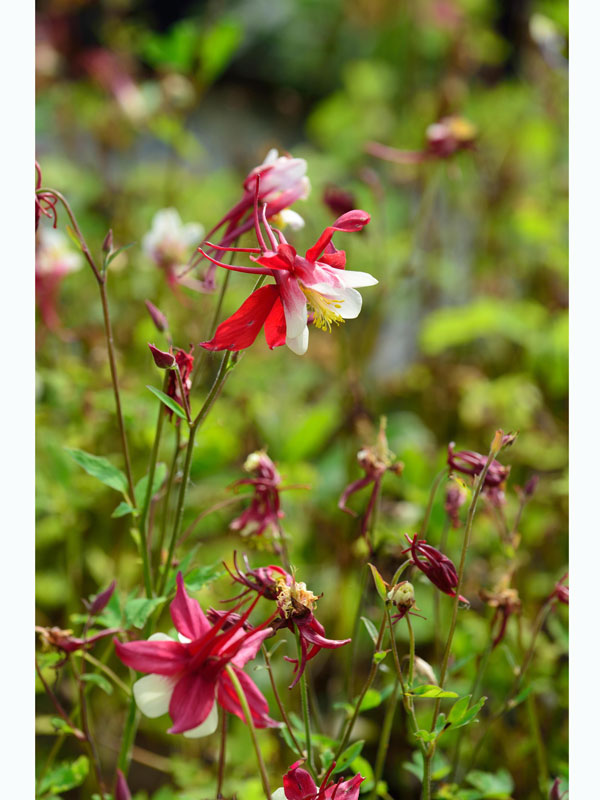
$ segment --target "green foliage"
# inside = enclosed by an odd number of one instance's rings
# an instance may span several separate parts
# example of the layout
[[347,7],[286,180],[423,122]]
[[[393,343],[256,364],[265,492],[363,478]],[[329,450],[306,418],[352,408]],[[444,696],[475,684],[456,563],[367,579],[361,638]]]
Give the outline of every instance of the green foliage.
[[128,627],[135,627],[139,629],[143,628],[146,622],[152,613],[166,601],[167,597],[155,597],[153,598],[130,598],[126,603],[124,609],[125,625]]
[[36,796],[41,798],[46,797],[52,797],[81,785],[85,780],[89,771],[89,762],[87,756],[81,756],[73,762],[63,762],[59,765],[51,769],[41,780],[37,788]]
[[124,473],[120,470],[112,465],[106,458],[93,455],[79,449],[65,448],[71,457],[90,475],[96,478],[106,485],[123,493],[127,493],[128,488],[127,479]]
[[172,411],[180,418],[185,420],[186,416],[184,411],[180,405],[174,400],[156,387],[148,386],[146,388],[150,390],[164,405]]

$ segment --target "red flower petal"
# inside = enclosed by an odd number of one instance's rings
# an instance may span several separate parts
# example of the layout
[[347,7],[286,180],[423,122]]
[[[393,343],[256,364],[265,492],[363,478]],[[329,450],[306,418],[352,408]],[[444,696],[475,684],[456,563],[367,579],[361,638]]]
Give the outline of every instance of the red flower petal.
[[206,618],[197,600],[190,598],[185,589],[183,577],[180,571],[177,576],[177,588],[176,595],[170,607],[171,616],[176,630],[184,636],[192,640],[196,639],[204,635],[211,629],[211,625]]
[[318,791],[317,787],[309,772],[297,766],[303,762],[296,762],[283,777],[283,786],[285,794],[287,800],[310,800],[315,797]]
[[275,302],[265,322],[265,335],[268,346],[272,349],[285,344],[286,336],[286,324],[283,306],[281,297],[278,297]]
[[126,643],[122,643],[115,639],[115,647],[117,655],[124,664],[140,672],[171,676],[176,674],[186,667],[189,658],[186,646],[176,641],[141,641]]
[[347,232],[353,232],[360,231],[370,220],[370,214],[361,210],[353,210],[343,215],[336,220],[333,225],[326,228],[317,241],[306,253],[306,259],[311,262],[315,262],[328,244],[336,231]]
[[237,311],[229,318],[219,325],[212,340],[202,343],[202,347],[213,351],[226,349],[236,351],[244,349],[252,345],[270,312],[279,295],[278,287],[274,284],[269,284],[253,292]]
[[209,714],[215,702],[215,690],[216,680],[207,678],[198,672],[183,676],[176,685],[169,706],[169,713],[174,724],[167,732],[174,734],[193,729],[205,721]]

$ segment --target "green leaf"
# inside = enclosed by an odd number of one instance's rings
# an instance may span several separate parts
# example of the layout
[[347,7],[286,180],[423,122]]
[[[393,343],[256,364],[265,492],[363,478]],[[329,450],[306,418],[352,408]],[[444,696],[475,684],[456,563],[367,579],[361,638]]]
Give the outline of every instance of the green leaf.
[[377,592],[380,598],[385,602],[387,598],[387,587],[385,582],[375,566],[369,563],[369,564]]
[[425,729],[421,729],[416,731],[414,735],[418,739],[426,743],[428,743],[432,741],[436,738],[437,734],[435,732],[431,732]]
[[81,676],[81,680],[87,682],[92,683],[98,686],[109,695],[113,693],[113,687],[111,683],[103,676],[99,674],[95,673],[86,673]]
[[377,664],[381,663],[386,657],[389,654],[390,650],[386,650],[382,651],[379,651],[375,653],[373,657],[373,661]]
[[484,696],[473,706],[466,712],[460,720],[452,725],[453,728],[458,728],[466,725],[473,721],[483,706],[487,699],[488,698]]
[[468,709],[471,695],[463,696],[453,704],[448,714],[448,721],[452,724],[458,723],[464,716]]
[[410,692],[406,692],[407,696],[411,696],[427,698],[454,698],[458,697],[458,693],[441,689],[439,686],[431,685],[421,685],[413,688]]
[[125,606],[125,623],[127,627],[131,627],[142,628],[153,611],[166,601],[167,597],[158,597],[156,598],[133,598],[128,600]]
[[49,792],[54,795],[64,792],[81,785],[84,782],[89,770],[89,762],[87,757],[82,755],[75,761],[70,764],[67,761],[54,768],[41,779],[38,789],[38,793],[42,794]]
[[500,769],[495,773],[489,773],[482,771],[472,771],[467,774],[466,779],[472,785],[481,792],[484,798],[491,800],[510,800],[510,796],[514,788],[514,783],[512,778],[506,769]]
[[147,385],[147,387],[160,401],[182,419],[187,419],[184,411],[178,403],[163,392],[155,387]]
[[203,36],[199,47],[201,62],[201,70],[202,78],[207,82],[212,82],[220,75],[232,58],[242,38],[243,31],[239,22],[233,18],[222,18],[209,30]]
[[106,259],[104,264],[104,268],[107,268],[114,259],[122,252],[136,244],[135,240],[134,242],[129,243],[118,248],[110,253]]
[[125,475],[122,471],[115,467],[105,458],[93,455],[79,449],[65,448],[71,457],[90,475],[96,478],[106,485],[127,495],[128,486],[128,482]]
[[111,515],[111,518],[119,518],[124,516],[128,514],[136,514],[137,512],[135,508],[123,500],[114,510]]
[[511,709],[515,707],[525,700],[531,692],[533,688],[532,686],[528,686],[523,689],[517,696],[510,701],[509,706]]
[[52,717],[51,722],[52,726],[60,733],[67,734],[74,734],[74,729],[60,717]]
[[[158,463],[155,468],[151,493],[151,498],[155,495],[166,478],[167,470],[167,465],[164,463]],[[138,482],[135,487],[135,498],[137,506],[141,508],[143,507],[145,501],[148,483],[148,475],[144,475]]]
[[342,771],[360,755],[364,744],[364,740],[358,740],[343,751],[338,760],[332,774],[335,774]]
[[217,579],[223,576],[225,572],[222,568],[222,562],[217,562],[212,565],[197,567],[185,576],[185,585],[189,591],[197,591]]
[[365,626],[370,637],[375,645],[377,644],[378,636],[378,632],[376,627],[367,617],[361,616],[361,620]]

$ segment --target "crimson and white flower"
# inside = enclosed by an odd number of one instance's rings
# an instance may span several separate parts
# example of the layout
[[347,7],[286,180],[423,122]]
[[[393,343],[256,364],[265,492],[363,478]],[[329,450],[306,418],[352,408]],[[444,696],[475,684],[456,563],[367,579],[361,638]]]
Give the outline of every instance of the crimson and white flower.
[[142,238],[142,247],[147,256],[166,272],[167,278],[171,287],[178,282],[177,270],[186,266],[190,253],[190,248],[200,240],[204,234],[204,227],[197,223],[183,223],[177,210],[173,208],[168,208],[157,211],[153,219],[151,230]]
[[71,247],[67,236],[62,232],[50,227],[40,226],[37,233],[35,261],[35,277],[36,299],[42,318],[47,327],[52,329],[58,327],[60,322],[57,310],[59,286],[65,276],[80,269],[83,264],[82,255]]
[[197,601],[187,595],[181,572],[177,577],[177,592],[170,608],[173,623],[178,633],[179,642],[162,633],[153,634],[148,640],[122,643],[115,639],[115,646],[118,657],[129,667],[148,674],[133,685],[133,692],[137,706],[146,717],[157,718],[168,712],[173,722],[169,733],[182,733],[190,739],[210,735],[216,730],[218,719],[218,705],[245,721],[244,713],[231,680],[225,668],[231,666],[246,696],[255,728],[278,727],[279,723],[268,717],[268,703],[254,683],[242,670],[246,663],[255,657],[263,641],[273,633],[272,628],[261,626],[246,632],[244,625],[255,604],[251,605],[242,616],[236,615],[234,624],[227,624],[234,614],[226,614],[214,624],[210,623]]
[[295,354],[302,355],[307,351],[309,338],[309,312],[312,324],[323,330],[330,331],[333,324],[356,318],[362,308],[362,297],[356,289],[377,284],[377,280],[370,273],[345,270],[346,252],[335,249],[331,241],[335,232],[358,232],[370,221],[370,214],[360,210],[354,210],[342,215],[320,235],[316,243],[301,257],[279,230],[273,231],[267,219],[266,205],[262,210],[262,219],[269,241],[267,246],[260,227],[257,209],[255,205],[255,228],[260,248],[241,248],[207,245],[216,249],[253,253],[249,258],[259,266],[251,267],[226,264],[206,256],[214,263],[227,269],[272,277],[275,283],[257,289],[230,318],[220,324],[212,340],[201,344],[208,350],[240,350],[251,346],[264,325],[267,343],[271,349],[286,344]]
[[299,766],[304,762],[300,760],[292,765],[283,777],[283,786],[272,792],[272,800],[358,800],[360,789],[360,784],[366,779],[359,774],[346,781],[340,778],[336,783],[329,780],[336,763],[332,763],[319,787],[318,787],[309,772]]

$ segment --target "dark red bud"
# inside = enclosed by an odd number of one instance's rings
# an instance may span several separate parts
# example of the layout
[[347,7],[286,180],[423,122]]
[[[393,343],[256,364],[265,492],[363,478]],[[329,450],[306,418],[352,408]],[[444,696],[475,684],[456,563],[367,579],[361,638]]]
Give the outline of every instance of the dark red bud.
[[539,475],[533,475],[527,482],[524,487],[524,492],[525,496],[530,497],[534,494],[536,488],[539,481]]
[[148,300],[146,300],[145,303],[149,314],[154,324],[159,332],[165,332],[169,329],[167,318],[157,307]]
[[102,245],[102,251],[106,254],[112,253],[113,247],[113,233],[111,228],[106,235]]
[[151,344],[148,344],[156,366],[161,369],[171,369],[176,363],[176,359],[171,353],[160,350]]
[[111,598],[116,586],[116,580],[113,580],[107,589],[97,595],[89,607],[89,611],[90,615],[97,615],[106,607]]
[[131,800],[132,796],[126,781],[125,777],[119,768],[117,771],[117,778],[115,788],[115,800]]

